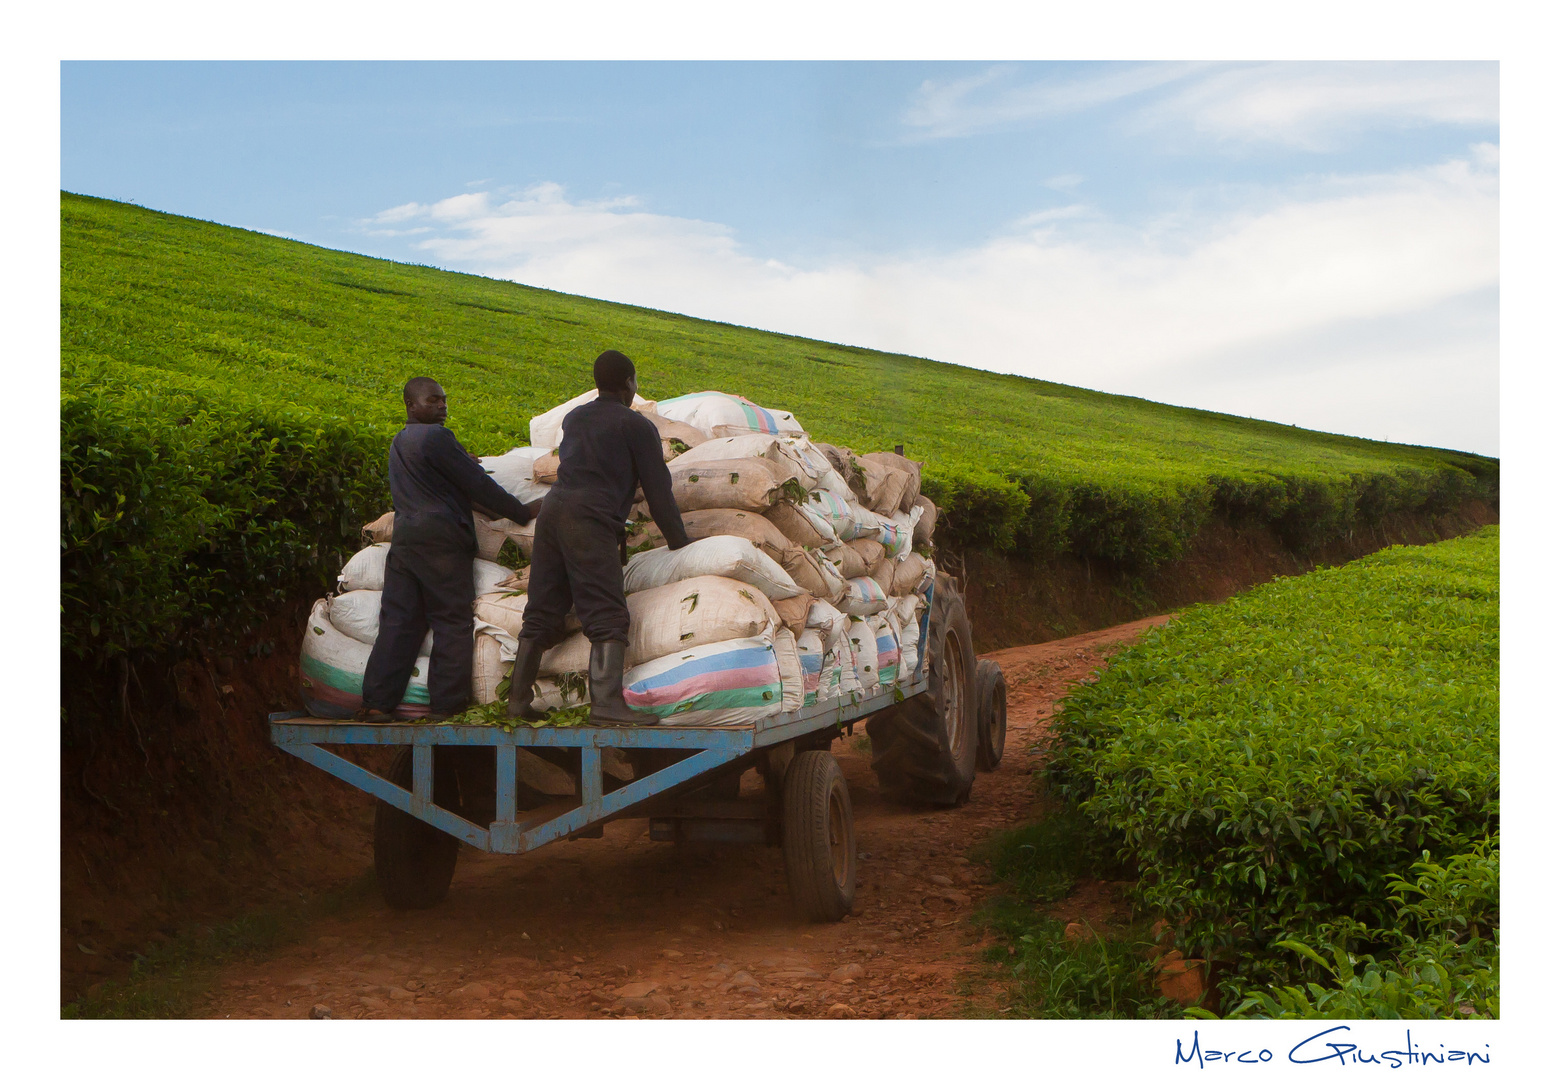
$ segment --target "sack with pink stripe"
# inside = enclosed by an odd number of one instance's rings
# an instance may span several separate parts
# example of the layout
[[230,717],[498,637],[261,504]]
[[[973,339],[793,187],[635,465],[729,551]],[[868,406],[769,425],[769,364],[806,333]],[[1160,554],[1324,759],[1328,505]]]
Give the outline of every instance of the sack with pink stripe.
[[783,697],[782,680],[774,646],[769,637],[751,637],[719,642],[677,652],[634,667],[624,674],[624,698],[631,708],[658,716],[663,726],[740,726],[781,712]]

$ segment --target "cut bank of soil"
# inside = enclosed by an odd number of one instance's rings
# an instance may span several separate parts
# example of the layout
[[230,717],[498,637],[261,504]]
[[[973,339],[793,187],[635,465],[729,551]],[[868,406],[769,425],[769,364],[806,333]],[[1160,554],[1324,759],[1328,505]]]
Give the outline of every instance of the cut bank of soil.
[[979,775],[968,805],[950,810],[910,810],[882,799],[859,735],[833,746],[851,789],[859,854],[856,905],[844,922],[804,924],[792,910],[779,849],[755,847],[682,848],[648,840],[642,820],[609,824],[602,839],[560,843],[523,856],[487,855],[464,849],[447,901],[429,911],[397,912],[375,898],[353,913],[318,920],[299,944],[268,960],[232,965],[198,1012],[206,1017],[299,1018],[322,1004],[337,1018],[459,1017],[576,1018],[617,1014],[676,1017],[954,1017],[995,1005],[987,991],[963,977],[974,971],[985,942],[968,917],[991,890],[985,869],[969,863],[968,851],[993,831],[1022,821],[1032,812],[1033,745],[1068,686],[1096,671],[1117,648],[1168,617],[1160,616],[1068,639],[993,653],[1009,683],[1009,721],[1005,756],[996,772]]

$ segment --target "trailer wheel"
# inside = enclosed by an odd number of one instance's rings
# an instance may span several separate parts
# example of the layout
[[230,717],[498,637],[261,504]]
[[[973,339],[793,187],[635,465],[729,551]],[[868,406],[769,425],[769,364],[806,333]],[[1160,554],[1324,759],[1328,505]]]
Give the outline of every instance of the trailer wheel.
[[782,845],[791,895],[800,914],[811,923],[837,921],[849,913],[854,900],[856,852],[852,809],[846,782],[835,758],[827,751],[812,750],[796,754],[785,773]]
[[[390,907],[398,909],[423,909],[435,905],[446,896],[454,871],[460,840],[378,800],[375,810],[374,867],[382,896]],[[459,801],[457,777],[453,759],[434,750],[434,803],[458,813]],[[394,760],[388,778],[400,787],[412,787],[412,746],[403,746]]]
[[977,765],[979,771],[988,772],[996,769],[1002,758],[1005,744],[1007,703],[1005,679],[999,666],[991,660],[981,660],[977,663],[975,675],[975,699],[979,739]]
[[936,574],[928,632],[929,690],[870,717],[865,725],[874,750],[872,764],[880,789],[889,799],[905,804],[960,805],[967,801],[976,771],[979,737],[974,695],[975,656],[963,600],[948,574]]

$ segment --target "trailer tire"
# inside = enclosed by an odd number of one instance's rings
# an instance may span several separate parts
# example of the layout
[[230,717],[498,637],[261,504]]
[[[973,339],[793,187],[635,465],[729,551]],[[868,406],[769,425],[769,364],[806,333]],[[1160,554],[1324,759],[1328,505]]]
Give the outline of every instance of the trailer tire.
[[[375,813],[374,848],[375,874],[384,900],[390,907],[403,910],[430,908],[446,897],[454,871],[460,840],[429,825],[381,800],[377,802]],[[434,803],[459,813],[459,790],[454,760],[436,749],[434,755]],[[394,758],[388,778],[400,787],[412,788],[412,746],[403,746]]]
[[833,922],[848,914],[854,901],[856,854],[852,809],[847,785],[834,755],[827,751],[813,750],[796,753],[787,769],[784,780],[782,845],[790,891],[798,912],[809,922]]
[[979,736],[977,766],[980,771],[989,772],[997,768],[1003,755],[1006,733],[1007,697],[1004,674],[996,663],[989,660],[981,660],[976,664],[974,696]]
[[871,716],[865,725],[874,751],[872,764],[881,791],[891,800],[908,805],[962,805],[969,797],[976,770],[979,737],[974,695],[975,655],[963,600],[950,576],[938,572],[934,585],[927,638],[929,690]]

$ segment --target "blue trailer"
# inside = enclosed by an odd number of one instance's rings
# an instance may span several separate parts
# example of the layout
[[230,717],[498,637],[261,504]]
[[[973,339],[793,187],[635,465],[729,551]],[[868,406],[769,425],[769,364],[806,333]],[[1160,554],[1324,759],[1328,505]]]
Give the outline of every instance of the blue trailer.
[[[873,767],[885,792],[908,803],[954,805],[967,799],[997,722],[988,661],[977,668],[962,598],[953,579],[938,573],[919,638],[926,661],[913,681],[850,700],[833,699],[741,727],[500,727],[452,723],[365,724],[282,712],[269,717],[273,744],[376,797],[375,870],[384,899],[394,908],[429,908],[447,894],[461,842],[484,851],[523,855],[555,840],[599,837],[607,821],[646,817],[651,840],[762,843],[783,847],[790,890],[801,915],[812,921],[836,921],[850,910],[854,896],[856,855],[850,794],[829,745],[863,721],[873,744]],[[522,753],[561,767],[573,777],[573,794],[551,797],[525,784],[518,766]],[[378,775],[329,749],[341,745],[389,745],[401,748],[386,776]],[[741,797],[740,777],[755,768],[765,781],[762,797]],[[978,686],[991,701],[975,701]]]

